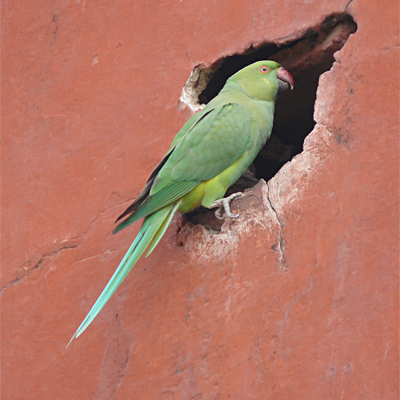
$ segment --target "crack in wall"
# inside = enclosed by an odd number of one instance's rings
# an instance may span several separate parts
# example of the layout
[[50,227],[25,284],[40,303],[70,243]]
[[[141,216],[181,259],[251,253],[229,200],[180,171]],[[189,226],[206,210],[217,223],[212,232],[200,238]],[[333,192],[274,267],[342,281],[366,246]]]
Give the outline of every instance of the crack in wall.
[[123,328],[117,314],[112,325],[110,333],[110,338],[105,349],[100,369],[99,379],[96,399],[109,399],[117,397],[117,392],[124,380],[128,366],[129,366],[132,340],[129,334],[126,333]]
[[126,351],[126,359],[124,364],[120,371],[117,382],[116,381],[115,388],[115,392],[117,392],[119,388],[122,384],[124,380],[128,366],[129,366],[130,358],[131,347],[128,344]]
[[276,218],[278,222],[279,226],[278,240],[277,244],[273,246],[274,250],[279,252],[278,264],[282,270],[287,270],[288,268],[286,261],[285,254],[285,240],[284,240],[282,232],[284,227],[284,223],[277,211],[271,200],[270,193],[271,189],[269,185],[269,182],[266,183],[267,191],[267,199]]
[[348,13],[349,13],[348,8],[349,10],[349,7],[354,0],[350,0],[345,7],[345,12]]
[[63,250],[77,248],[82,242],[82,238],[78,243],[74,242],[78,237],[76,238],[68,239],[64,241],[73,242],[72,244],[66,244],[59,248],[50,252],[43,254],[38,262],[32,267],[27,270],[25,274],[18,276],[3,287],[0,291],[0,297],[6,289],[10,286],[18,283],[24,280],[29,276],[36,270],[38,270],[46,259],[55,256]]
[[[85,240],[93,224],[108,210],[118,207],[123,204],[130,203],[132,199],[119,203],[110,205],[101,210],[95,218],[87,225],[87,229],[83,232],[81,236],[63,240],[61,242],[52,245],[53,249],[49,250],[43,254],[38,253],[34,254],[31,258],[16,269],[16,274],[17,276],[0,289],[0,297],[6,289],[11,286],[19,283],[27,278],[35,271],[41,268],[42,265],[47,259],[55,256],[62,251],[79,247]],[[103,252],[86,258],[82,260],[78,260],[77,262],[81,262],[92,257],[106,253],[110,249],[108,249]],[[25,268],[25,272],[20,275],[18,272]],[[33,262],[37,256],[39,256],[39,260],[37,262]],[[29,266],[33,263],[32,267]],[[27,265],[27,267],[23,266]]]

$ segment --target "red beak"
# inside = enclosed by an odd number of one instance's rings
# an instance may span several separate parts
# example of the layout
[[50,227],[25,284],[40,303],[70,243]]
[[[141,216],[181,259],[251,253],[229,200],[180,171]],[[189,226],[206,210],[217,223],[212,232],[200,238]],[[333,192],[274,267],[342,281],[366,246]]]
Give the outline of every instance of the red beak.
[[277,72],[277,78],[282,81],[289,84],[291,88],[292,90],[294,86],[294,80],[292,76],[287,70],[282,67],[280,67]]

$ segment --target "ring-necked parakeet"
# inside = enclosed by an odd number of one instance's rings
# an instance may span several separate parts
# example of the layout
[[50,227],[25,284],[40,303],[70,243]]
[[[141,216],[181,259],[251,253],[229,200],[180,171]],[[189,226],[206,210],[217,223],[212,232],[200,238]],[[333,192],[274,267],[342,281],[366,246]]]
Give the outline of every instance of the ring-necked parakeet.
[[273,61],[258,61],[240,70],[229,78],[220,93],[200,111],[189,119],[173,140],[172,144],[166,155],[154,170],[140,195],[117,220],[127,216],[114,230],[115,233],[143,217],[144,221],[141,229],[119,266],[96,302],[72,338],[78,337],[90,324],[122,282],[143,253],[147,249],[147,256],[151,253],[165,232],[175,212],[187,213],[201,205],[208,208],[222,206],[228,216],[234,217],[229,210],[229,205],[225,200],[221,201],[226,191],[248,168],[270,136],[272,128],[275,103],[278,92],[294,85],[294,81],[289,72]]

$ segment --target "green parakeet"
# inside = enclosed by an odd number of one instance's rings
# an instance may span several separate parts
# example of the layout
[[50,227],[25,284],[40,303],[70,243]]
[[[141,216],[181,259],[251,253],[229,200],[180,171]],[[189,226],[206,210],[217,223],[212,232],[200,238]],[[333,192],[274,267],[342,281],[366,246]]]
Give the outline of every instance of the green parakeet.
[[171,147],[151,175],[140,195],[117,220],[129,216],[115,228],[114,233],[144,217],[142,228],[107,285],[70,341],[79,336],[90,324],[122,282],[147,248],[147,256],[151,253],[163,235],[176,212],[188,213],[201,205],[208,208],[222,206],[229,217],[236,217],[230,213],[229,204],[223,197],[226,191],[248,168],[270,136],[272,128],[275,103],[278,92],[294,85],[294,81],[289,72],[273,61],[260,61],[247,66],[230,77],[219,94],[200,111],[189,119],[173,140]]

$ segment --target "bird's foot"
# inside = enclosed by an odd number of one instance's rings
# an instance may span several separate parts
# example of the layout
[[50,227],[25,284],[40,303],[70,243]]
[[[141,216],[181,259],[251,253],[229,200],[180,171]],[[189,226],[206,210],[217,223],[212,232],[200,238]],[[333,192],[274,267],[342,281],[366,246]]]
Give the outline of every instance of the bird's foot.
[[233,214],[230,210],[230,204],[234,199],[242,196],[242,193],[238,192],[233,194],[226,198],[222,198],[218,200],[214,201],[210,208],[218,208],[215,212],[215,216],[219,219],[224,219],[221,214],[222,214],[222,210],[224,210],[226,215],[231,218],[236,218],[241,214]]

